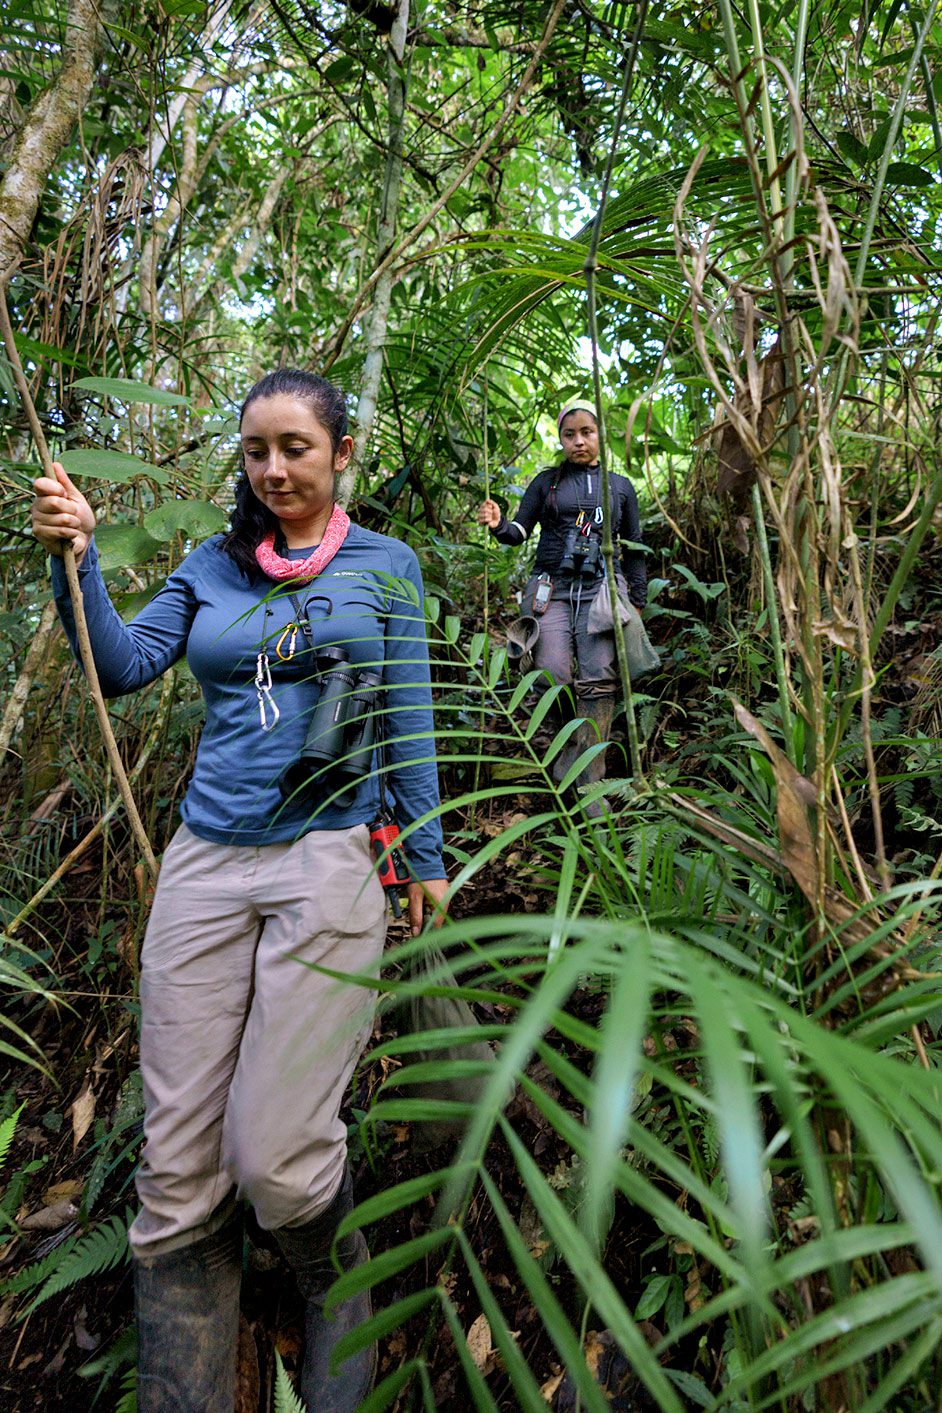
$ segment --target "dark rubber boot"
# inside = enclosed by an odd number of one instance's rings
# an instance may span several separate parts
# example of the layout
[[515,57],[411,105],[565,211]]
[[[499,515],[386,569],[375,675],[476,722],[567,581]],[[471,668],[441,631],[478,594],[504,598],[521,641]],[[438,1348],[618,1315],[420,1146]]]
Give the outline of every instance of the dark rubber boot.
[[[603,695],[595,695],[586,691],[579,691],[577,695],[577,714],[585,719],[584,723],[575,734],[578,740],[577,755],[599,741],[608,742],[610,738],[616,698],[609,692]],[[584,786],[598,783],[606,777],[605,763],[606,751],[602,749],[577,777],[576,786]],[[583,806],[585,814],[591,818],[599,818],[609,809],[604,797],[587,803]]]
[[191,1245],[167,1253],[134,1257],[134,1278],[138,1344],[137,1413],[232,1413],[234,1406],[242,1247],[242,1217],[234,1213],[216,1233]]
[[[333,1374],[330,1368],[334,1348],[343,1336],[371,1317],[370,1291],[361,1292],[326,1312],[324,1307],[326,1292],[337,1276],[331,1255],[337,1225],[353,1206],[351,1175],[346,1169],[340,1189],[329,1208],[304,1226],[280,1228],[271,1232],[294,1274],[305,1303],[305,1352],[299,1393],[311,1413],[353,1413],[372,1388],[377,1350],[374,1344],[345,1360]],[[334,1252],[344,1272],[368,1260],[367,1242],[359,1230],[339,1239]]]
[[[578,746],[579,729],[570,734],[562,749],[551,763],[551,776],[557,784],[561,782],[575,761],[582,748]],[[574,701],[570,690],[564,690],[559,695],[547,716],[548,725],[554,736],[565,725],[572,721],[578,712],[574,710]]]

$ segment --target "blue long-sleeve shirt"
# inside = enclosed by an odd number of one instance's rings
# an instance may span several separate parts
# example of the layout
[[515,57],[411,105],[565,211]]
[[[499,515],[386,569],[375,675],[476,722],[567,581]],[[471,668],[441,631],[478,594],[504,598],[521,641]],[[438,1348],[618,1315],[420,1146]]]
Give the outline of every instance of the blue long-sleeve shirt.
[[[194,769],[180,812],[185,823],[200,838],[231,845],[260,845],[291,840],[311,830],[341,829],[373,821],[381,800],[376,769],[352,794],[334,799],[335,787],[325,783],[313,797],[283,799],[278,783],[284,771],[300,755],[319,688],[313,660],[321,647],[338,645],[348,652],[351,667],[383,673],[378,706],[384,726],[388,785],[402,831],[439,806],[421,571],[413,551],[398,541],[351,524],[345,542],[326,568],[308,586],[278,585],[261,575],[250,584],[215,535],[191,553],[131,624],[125,625],[107,595],[93,541],[81,563],[79,574],[97,670],[105,696],[125,695],[152,681],[184,656],[202,689],[207,714]],[[409,831],[404,847],[414,877],[423,880],[444,877],[441,828],[437,815]],[[257,658],[263,647],[269,655],[273,696],[281,715],[273,730],[262,731],[255,685]],[[78,645],[62,559],[53,558],[53,587],[60,616],[75,654]],[[299,618],[288,592],[296,593],[309,621],[313,649],[300,631],[295,636],[294,655],[285,662],[291,644],[285,628]]]

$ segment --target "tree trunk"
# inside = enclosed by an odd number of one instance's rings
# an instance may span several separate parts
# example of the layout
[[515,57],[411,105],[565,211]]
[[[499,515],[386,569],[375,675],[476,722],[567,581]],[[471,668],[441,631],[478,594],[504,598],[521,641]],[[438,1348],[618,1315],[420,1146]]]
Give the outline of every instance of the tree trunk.
[[149,171],[154,174],[179,120],[194,90],[199,86],[207,71],[212,65],[212,48],[220,39],[229,18],[232,0],[222,0],[208,13],[206,25],[198,39],[199,57],[193,61],[176,87],[177,92],[168,104],[166,119],[162,127],[155,122],[150,132],[145,160]]
[[[377,231],[377,261],[381,261],[392,247],[395,237],[398,205],[403,165],[403,143],[406,107],[406,75],[404,55],[409,13],[409,0],[400,0],[390,34],[387,54],[389,133],[385,179]],[[391,295],[394,280],[391,267],[381,277],[376,285],[367,334],[367,348],[356,415],[353,458],[338,482],[338,499],[343,506],[349,502],[372,430],[381,380]]]
[[102,37],[101,14],[96,0],[70,0],[62,58],[62,65],[58,78],[41,93],[30,109],[16,143],[0,191],[0,277],[22,254],[34,222],[45,183],[85,106],[93,85],[98,52]]

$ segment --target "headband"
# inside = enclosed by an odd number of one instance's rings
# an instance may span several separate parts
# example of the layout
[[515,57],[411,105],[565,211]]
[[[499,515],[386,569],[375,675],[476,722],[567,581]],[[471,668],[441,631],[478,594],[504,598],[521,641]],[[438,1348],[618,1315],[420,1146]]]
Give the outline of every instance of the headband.
[[598,415],[595,403],[587,400],[573,399],[564,404],[558,415],[557,424],[558,431],[560,431],[563,420],[572,412],[581,410],[590,414],[598,426]]

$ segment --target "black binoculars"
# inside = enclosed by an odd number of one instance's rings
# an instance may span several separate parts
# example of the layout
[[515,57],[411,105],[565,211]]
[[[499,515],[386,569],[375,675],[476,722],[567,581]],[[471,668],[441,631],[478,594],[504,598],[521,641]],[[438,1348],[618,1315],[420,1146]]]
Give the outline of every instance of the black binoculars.
[[351,667],[346,649],[335,646],[321,649],[316,657],[320,692],[310,720],[300,757],[285,770],[279,782],[281,796],[296,798],[310,788],[323,789],[326,784],[352,791],[369,772],[376,736],[376,718],[373,710],[375,695],[382,681],[381,673]]
[[582,534],[576,526],[572,526],[568,533],[564,549],[564,554],[559,566],[560,571],[570,573],[578,577],[596,578],[602,571],[601,545],[599,539],[593,534]]

